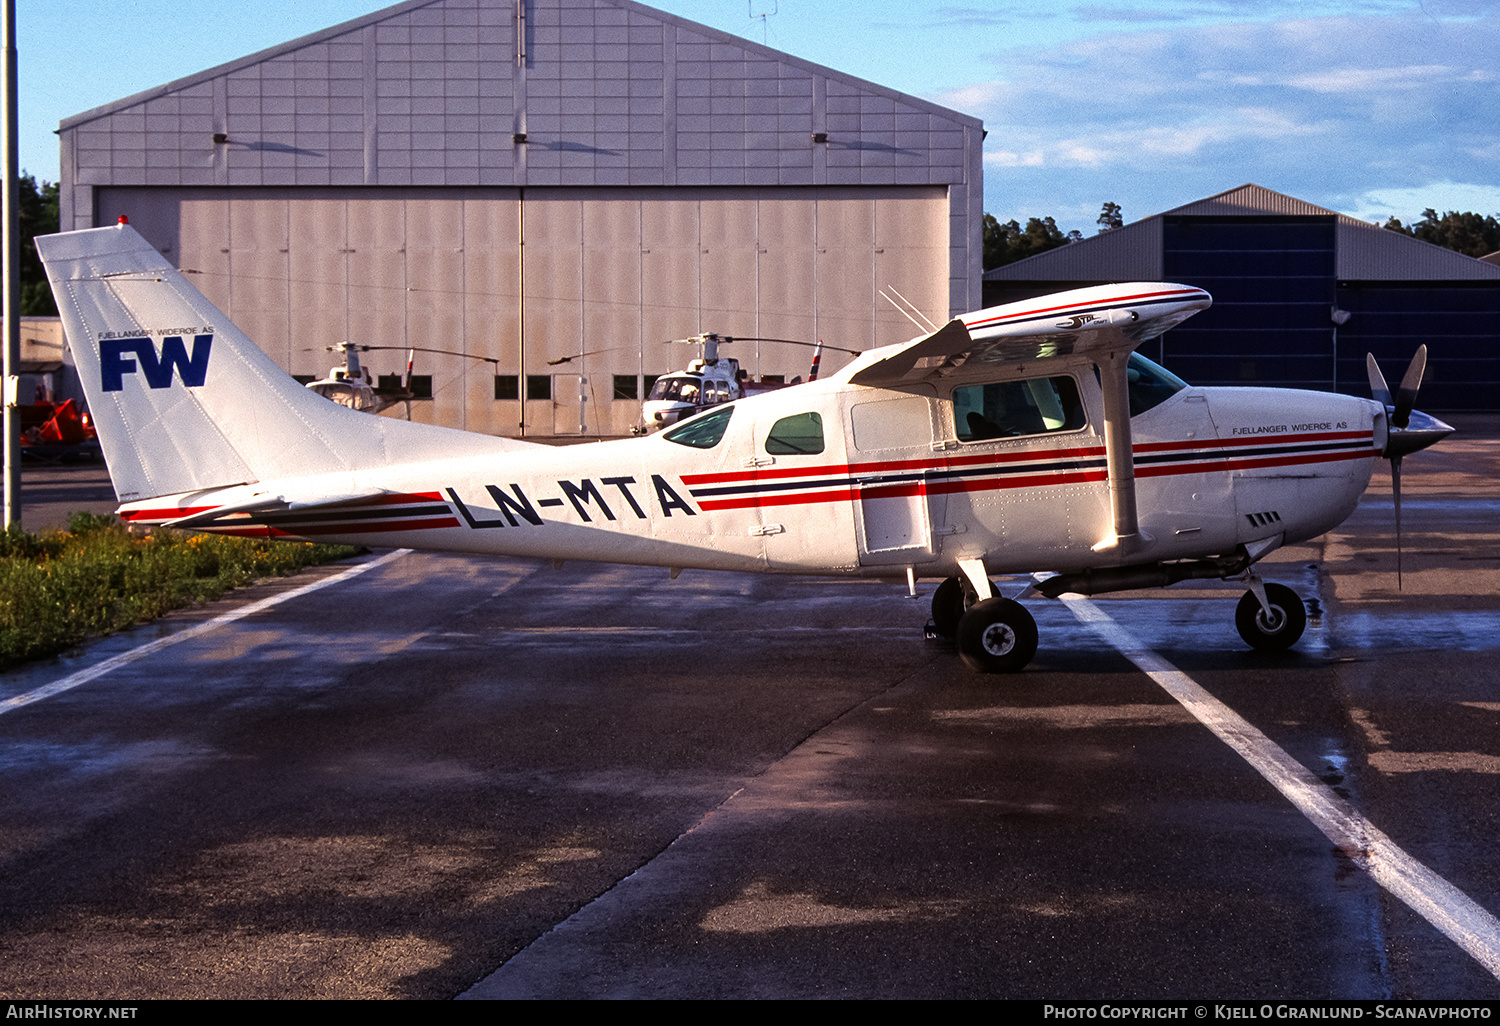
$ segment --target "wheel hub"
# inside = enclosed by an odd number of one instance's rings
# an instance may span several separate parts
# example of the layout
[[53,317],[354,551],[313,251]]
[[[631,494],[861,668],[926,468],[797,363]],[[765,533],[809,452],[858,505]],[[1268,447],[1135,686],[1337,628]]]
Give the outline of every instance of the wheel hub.
[[1257,613],[1256,622],[1260,629],[1269,634],[1273,634],[1279,631],[1286,625],[1287,617],[1285,611],[1278,606],[1272,605],[1269,612],[1263,609]]
[[1014,648],[1017,636],[1014,630],[1006,624],[998,623],[989,626],[982,632],[981,643],[986,652],[993,656],[1005,656]]

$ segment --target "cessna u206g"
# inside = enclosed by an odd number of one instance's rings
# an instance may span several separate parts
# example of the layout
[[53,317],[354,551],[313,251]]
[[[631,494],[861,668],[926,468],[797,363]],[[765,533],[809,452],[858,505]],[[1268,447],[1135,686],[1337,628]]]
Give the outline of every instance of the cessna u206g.
[[968,314],[907,343],[870,350],[822,380],[719,406],[652,436],[558,448],[361,414],[321,399],[296,384],[126,224],[38,238],[125,519],[133,523],[240,534],[307,537],[462,552],[687,568],[876,577],[942,579],[933,597],[933,622],[972,667],[991,672],[1019,670],[1036,652],[1036,623],[1016,598],[997,596],[990,575],[1034,574],[1019,598],[1163,586],[1187,579],[1243,578],[1249,584],[1235,621],[1249,645],[1274,649],[1294,644],[1305,626],[1305,606],[1289,588],[1259,580],[1254,564],[1272,550],[1331,530],[1352,512],[1379,456],[1398,460],[1442,438],[1452,428],[1411,409],[1421,374],[1421,353],[1394,399],[1371,364],[1376,400],[1294,390],[1191,387],[1133,350],[1211,303],[1207,292],[1180,284],[1136,283],[1088,288]]

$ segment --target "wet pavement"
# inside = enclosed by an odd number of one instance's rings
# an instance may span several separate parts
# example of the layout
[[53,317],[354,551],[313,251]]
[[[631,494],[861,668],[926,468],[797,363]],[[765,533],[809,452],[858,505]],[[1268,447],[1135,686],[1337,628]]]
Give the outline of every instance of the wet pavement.
[[79,460],[53,463],[23,462],[21,475],[22,487],[22,527],[30,531],[67,527],[69,515],[77,510],[99,514],[112,514],[118,505],[106,466],[102,460]]
[[[64,693],[0,716],[0,992],[7,997],[1221,997],[1500,997],[1498,979],[1368,877],[1249,766],[1060,603],[1031,600],[1042,637],[1036,662],[1017,678],[976,677],[944,645],[921,638],[928,607],[892,585],[606,567],[411,555],[186,641]],[[1266,575],[1298,589],[1315,610],[1307,637],[1289,654],[1249,654],[1232,628],[1235,586],[1198,586],[1095,600],[1099,607],[1284,748],[1414,856],[1488,909],[1500,913],[1500,886],[1489,850],[1500,818],[1500,544],[1500,441],[1458,435],[1404,464],[1404,585],[1398,591],[1388,480],[1376,481],[1354,518],[1325,539],[1274,554]],[[0,700],[302,580],[270,584],[0,680]]]

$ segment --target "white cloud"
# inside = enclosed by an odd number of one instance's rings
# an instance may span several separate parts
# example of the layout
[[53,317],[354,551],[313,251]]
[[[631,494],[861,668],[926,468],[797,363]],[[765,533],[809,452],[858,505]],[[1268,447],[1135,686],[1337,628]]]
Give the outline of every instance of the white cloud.
[[1019,153],[1007,151],[996,151],[984,153],[984,162],[988,165],[999,167],[1040,167],[1046,163],[1043,151],[1035,150],[1024,153]]
[[1437,181],[1414,187],[1374,188],[1353,199],[1349,213],[1364,220],[1383,220],[1393,215],[1408,223],[1420,219],[1422,210],[1430,208],[1441,214],[1451,211],[1468,211],[1490,216],[1500,214],[1500,186],[1444,181]]
[[1452,183],[1496,181],[1500,154],[1500,77],[1493,54],[1500,51],[1500,11],[1471,5],[1431,18],[1409,4],[1371,3],[1378,15],[1330,17],[1270,22],[1233,21],[1171,30],[1115,34],[1042,50],[1010,51],[989,57],[1002,75],[941,98],[984,119],[988,131],[987,188],[996,216],[1014,208],[1042,212],[1096,196],[1125,204],[1131,217],[1144,216],[1250,181],[1335,209],[1416,217],[1423,208],[1493,210],[1496,189]]
[[1477,69],[1469,70],[1457,69],[1444,65],[1422,65],[1423,66],[1375,68],[1338,68],[1312,74],[1290,76],[1285,82],[1293,87],[1324,93],[1360,93],[1391,89],[1419,89],[1446,82],[1470,81],[1479,82],[1493,80],[1491,73]]

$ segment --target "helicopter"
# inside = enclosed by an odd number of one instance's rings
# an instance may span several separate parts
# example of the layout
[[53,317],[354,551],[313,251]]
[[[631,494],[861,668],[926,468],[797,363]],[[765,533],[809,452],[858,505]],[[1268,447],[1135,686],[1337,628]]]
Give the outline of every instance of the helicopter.
[[718,405],[803,382],[800,376],[789,382],[764,378],[753,382],[735,358],[719,357],[717,346],[738,341],[762,341],[815,346],[808,382],[817,380],[823,347],[823,342],[809,343],[798,340],[724,336],[714,333],[670,341],[699,345],[700,357],[690,362],[686,369],[662,375],[655,380],[642,406],[642,424],[633,430],[632,434],[647,434]]

